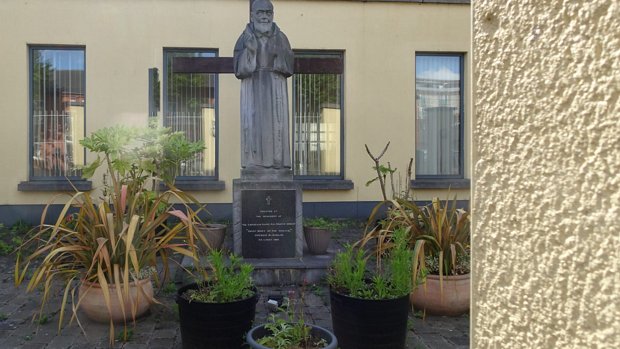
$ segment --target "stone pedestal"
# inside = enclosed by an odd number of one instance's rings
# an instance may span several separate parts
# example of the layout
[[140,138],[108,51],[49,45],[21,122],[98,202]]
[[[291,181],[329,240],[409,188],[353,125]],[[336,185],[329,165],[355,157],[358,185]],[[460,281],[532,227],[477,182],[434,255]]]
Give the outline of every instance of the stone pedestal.
[[235,254],[241,255],[245,258],[298,258],[303,256],[302,194],[301,187],[292,181],[292,176],[285,176],[276,180],[265,180],[261,178],[249,178],[248,177],[233,180],[233,246]]

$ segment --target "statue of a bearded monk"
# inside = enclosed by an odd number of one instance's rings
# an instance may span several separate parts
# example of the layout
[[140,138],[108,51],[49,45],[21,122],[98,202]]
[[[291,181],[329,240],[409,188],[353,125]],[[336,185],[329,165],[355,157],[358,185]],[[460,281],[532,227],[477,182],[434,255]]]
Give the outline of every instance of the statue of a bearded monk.
[[237,78],[241,79],[241,165],[244,170],[255,171],[285,170],[290,172],[291,164],[289,141],[288,96],[286,79],[293,74],[294,55],[287,38],[273,21],[273,6],[269,0],[255,0],[251,7],[251,20],[237,41],[234,50],[234,71]]

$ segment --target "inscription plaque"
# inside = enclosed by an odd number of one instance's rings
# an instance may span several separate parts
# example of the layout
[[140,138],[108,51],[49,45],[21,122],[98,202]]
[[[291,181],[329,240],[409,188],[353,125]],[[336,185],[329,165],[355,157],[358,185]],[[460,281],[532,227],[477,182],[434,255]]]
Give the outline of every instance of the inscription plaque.
[[296,194],[295,190],[241,190],[242,213],[241,218],[242,244],[242,255],[247,258],[274,258],[295,257],[296,247]]

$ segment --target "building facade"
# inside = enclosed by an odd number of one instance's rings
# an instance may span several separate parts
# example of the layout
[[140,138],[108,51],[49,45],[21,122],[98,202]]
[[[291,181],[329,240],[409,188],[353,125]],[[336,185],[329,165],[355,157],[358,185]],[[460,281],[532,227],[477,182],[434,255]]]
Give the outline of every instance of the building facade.
[[[106,1],[36,0],[27,2],[8,0],[0,4],[0,28],[3,51],[0,85],[3,101],[0,111],[4,118],[0,196],[0,221],[10,223],[16,219],[37,220],[42,206],[59,192],[72,190],[69,180],[81,190],[100,188],[101,175],[90,181],[80,180],[80,166],[94,158],[79,145],[79,139],[97,129],[117,124],[146,125],[150,117],[173,129],[185,132],[190,139],[204,142],[206,150],[182,166],[177,184],[207,204],[217,219],[231,216],[232,180],[240,176],[239,81],[230,73],[175,73],[174,60],[181,57],[215,58],[232,57],[234,43],[249,20],[249,0],[143,1]],[[365,185],[375,174],[364,145],[377,154],[389,140],[391,146],[382,160],[399,169],[402,189],[408,160],[414,156],[414,198],[421,201],[456,195],[459,200],[469,201],[471,105],[470,1],[458,0],[418,1],[300,1],[274,0],[275,21],[288,37],[297,58],[317,58],[339,62],[342,69],[332,70],[310,69],[289,79],[290,131],[294,173],[304,190],[304,214],[308,216],[363,217],[382,196],[376,184]]]

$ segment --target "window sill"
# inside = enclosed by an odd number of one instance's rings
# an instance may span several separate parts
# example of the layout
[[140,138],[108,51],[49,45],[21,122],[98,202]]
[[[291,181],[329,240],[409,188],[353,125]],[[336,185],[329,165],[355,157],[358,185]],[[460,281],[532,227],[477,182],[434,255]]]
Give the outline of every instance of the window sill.
[[[175,180],[175,188],[185,191],[221,191],[225,190],[225,182],[216,180],[208,179],[198,179],[194,180]],[[164,183],[160,184],[160,189],[165,190],[168,188]]]
[[79,191],[88,191],[92,190],[92,182],[87,180],[74,180],[70,181],[66,180],[38,180],[36,181],[24,181],[19,183],[17,187],[18,191],[27,192],[39,192],[37,191],[45,192],[50,191],[69,192],[73,192],[77,189]]
[[416,179],[411,181],[411,187],[414,189],[470,189],[470,179]]
[[300,179],[296,179],[295,182],[301,184],[302,190],[352,190],[354,187],[354,183],[350,180],[340,180],[318,179],[306,180]]

